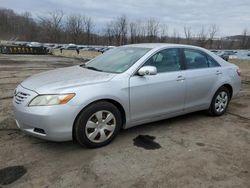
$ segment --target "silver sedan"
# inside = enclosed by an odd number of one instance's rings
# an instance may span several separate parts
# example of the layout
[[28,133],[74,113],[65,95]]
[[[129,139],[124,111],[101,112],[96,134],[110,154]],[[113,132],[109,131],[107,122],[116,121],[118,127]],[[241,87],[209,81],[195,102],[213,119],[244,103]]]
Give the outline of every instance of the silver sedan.
[[99,147],[110,143],[118,133],[121,128],[125,129],[134,126],[201,110],[207,110],[212,116],[219,116],[225,113],[231,98],[238,94],[241,86],[240,71],[238,67],[225,61],[208,50],[194,46],[170,44],[136,44],[119,47],[111,50],[82,65],[58,69],[34,75],[22,82],[16,89],[13,101],[15,118],[17,126],[25,132],[40,138],[55,141],[65,141],[75,139],[82,145],[89,147]]

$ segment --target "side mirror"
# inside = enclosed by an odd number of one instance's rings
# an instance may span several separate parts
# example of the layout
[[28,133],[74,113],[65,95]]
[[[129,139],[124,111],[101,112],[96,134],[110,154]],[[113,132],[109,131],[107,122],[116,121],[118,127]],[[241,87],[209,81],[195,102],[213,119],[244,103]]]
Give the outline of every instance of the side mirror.
[[156,75],[157,73],[157,68],[153,66],[144,66],[140,68],[138,72],[138,73],[140,76],[151,75]]

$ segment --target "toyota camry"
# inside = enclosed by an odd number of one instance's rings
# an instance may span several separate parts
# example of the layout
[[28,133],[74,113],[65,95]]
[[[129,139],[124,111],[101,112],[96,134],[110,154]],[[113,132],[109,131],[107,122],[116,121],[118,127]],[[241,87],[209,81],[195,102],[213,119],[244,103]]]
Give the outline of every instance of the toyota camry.
[[135,44],[114,48],[86,63],[81,65],[57,69],[37,74],[30,77],[17,86],[13,101],[16,124],[22,131],[40,138],[55,141],[66,141],[74,139],[80,144],[89,147],[99,147],[110,143],[118,134],[120,130],[147,123],[205,109],[210,115],[219,116],[225,113],[231,99],[238,94],[241,86],[240,71],[237,66],[226,61],[208,50],[195,46],[171,44]]

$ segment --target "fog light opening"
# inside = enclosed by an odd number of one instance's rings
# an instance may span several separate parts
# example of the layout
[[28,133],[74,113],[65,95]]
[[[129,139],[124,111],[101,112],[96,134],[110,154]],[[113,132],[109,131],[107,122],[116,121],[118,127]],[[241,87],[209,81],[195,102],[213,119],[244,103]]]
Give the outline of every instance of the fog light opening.
[[46,134],[44,130],[39,128],[34,128],[34,132],[36,132],[42,134]]

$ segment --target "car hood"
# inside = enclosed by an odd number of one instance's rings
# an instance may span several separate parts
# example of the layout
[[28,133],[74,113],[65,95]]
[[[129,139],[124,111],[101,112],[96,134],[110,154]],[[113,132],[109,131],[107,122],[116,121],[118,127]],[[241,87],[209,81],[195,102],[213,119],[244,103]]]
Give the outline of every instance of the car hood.
[[22,86],[26,88],[34,91],[40,94],[44,93],[53,92],[59,92],[66,89],[73,87],[76,87],[88,84],[93,84],[108,81],[113,78],[116,74],[102,72],[91,70],[78,66],[71,66],[73,67],[61,68],[57,69],[40,73],[34,75],[28,78],[21,83]]

